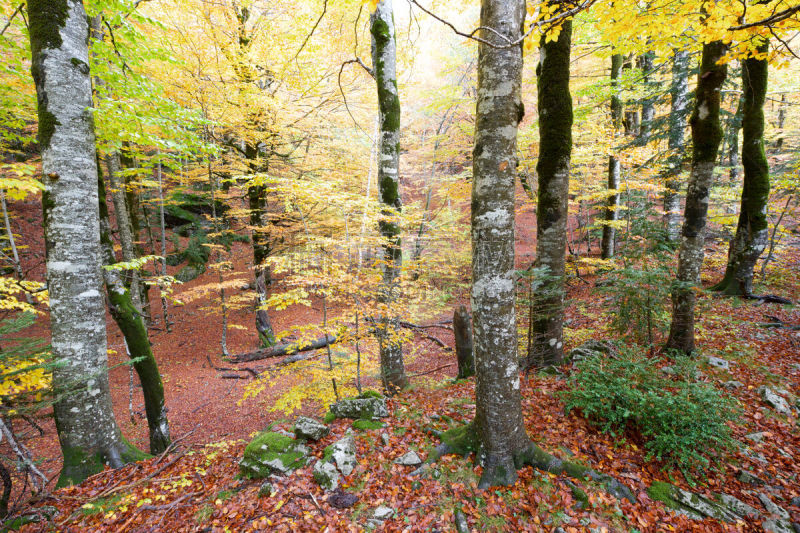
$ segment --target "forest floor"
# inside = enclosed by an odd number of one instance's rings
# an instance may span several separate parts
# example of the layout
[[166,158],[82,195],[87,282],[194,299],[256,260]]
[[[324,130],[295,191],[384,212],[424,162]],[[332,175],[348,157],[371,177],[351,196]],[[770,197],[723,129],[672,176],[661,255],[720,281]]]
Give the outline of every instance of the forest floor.
[[[240,479],[238,463],[251,436],[272,424],[272,430],[289,430],[298,414],[320,417],[325,410],[311,405],[288,417],[266,409],[285,391],[278,386],[240,404],[248,379],[225,379],[213,366],[231,366],[220,359],[221,317],[202,298],[173,309],[172,331],[152,330],[152,343],[164,380],[172,436],[176,445],[165,455],[93,476],[79,486],[57,490],[37,504],[57,507],[55,522],[27,525],[25,531],[362,531],[376,506],[389,505],[396,513],[378,526],[381,531],[451,531],[459,508],[472,531],[665,531],[762,531],[761,519],[734,523],[690,519],[649,498],[647,490],[654,480],[668,481],[699,494],[727,493],[764,512],[759,494],[767,494],[800,523],[800,507],[790,505],[800,494],[800,436],[796,418],[778,415],[764,404],[756,389],[764,384],[800,395],[800,332],[786,328],[765,328],[758,325],[778,318],[786,324],[800,325],[800,308],[700,294],[698,306],[698,342],[703,353],[729,360],[729,371],[703,366],[704,379],[715,384],[736,379],[742,386],[725,392],[736,397],[744,410],[740,421],[733,429],[737,441],[754,432],[764,432],[764,439],[751,447],[766,462],[740,451],[695,485],[646,456],[639,435],[616,437],[600,432],[574,411],[567,415],[557,393],[568,386],[562,376],[526,375],[521,386],[526,427],[532,440],[561,458],[567,456],[612,475],[632,489],[639,502],[619,501],[596,485],[524,468],[515,486],[484,491],[476,490],[481,469],[462,457],[445,457],[436,464],[436,475],[410,476],[412,468],[393,461],[411,449],[423,456],[439,442],[427,429],[448,429],[445,416],[468,423],[474,414],[474,380],[453,382],[456,371],[454,353],[420,337],[416,339],[418,355],[407,367],[415,375],[410,389],[389,400],[390,415],[384,428],[356,432],[358,467],[341,481],[343,489],[358,498],[352,508],[336,509],[312,477],[313,463],[273,482],[271,494],[259,496],[260,480]],[[585,275],[570,284],[568,316],[574,344],[605,332],[609,317],[601,313],[603,296],[596,293],[592,275]],[[147,431],[140,391],[134,384],[132,415],[129,406],[129,368],[121,364],[110,371],[114,409],[123,433],[135,444],[146,449]],[[800,250],[796,244],[781,250],[759,290],[800,301]],[[55,478],[60,467],[58,444],[51,417],[40,420],[44,435],[24,429],[25,440],[48,476]],[[16,204],[18,232],[29,237],[28,248],[41,250],[38,204]],[[275,330],[321,321],[321,306],[315,305],[273,313]],[[721,277],[727,245],[722,239],[708,242],[709,260],[702,276],[706,287]],[[528,263],[533,239],[532,209],[522,209],[518,218],[519,260]],[[312,458],[322,458],[324,448],[349,431],[352,422],[339,419],[330,424],[330,434],[311,446]],[[244,287],[250,280],[249,247],[235,243],[231,257]],[[254,349],[254,337],[245,329],[231,328],[228,341],[231,354]],[[125,361],[121,336],[109,317],[109,342],[112,366]],[[249,326],[253,319],[251,307],[231,311],[231,323]],[[34,280],[43,274],[41,255],[27,254],[29,273]],[[737,480],[740,468],[757,474],[767,485],[755,486]],[[572,490],[574,482],[588,494],[589,505],[579,509]],[[176,297],[210,280],[208,273],[176,290]],[[435,335],[449,346],[453,341],[451,331],[437,330]],[[47,337],[46,316],[37,325],[39,335]],[[261,367],[276,363],[260,360]]]

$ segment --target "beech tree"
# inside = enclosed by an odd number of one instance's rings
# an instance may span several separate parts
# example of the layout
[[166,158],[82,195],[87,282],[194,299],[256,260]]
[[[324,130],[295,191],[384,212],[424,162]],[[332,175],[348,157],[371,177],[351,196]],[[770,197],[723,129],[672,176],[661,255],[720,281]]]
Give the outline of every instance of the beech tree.
[[[607,187],[609,191],[605,216],[606,223],[603,227],[601,250],[602,258],[608,259],[614,256],[615,248],[616,229],[614,223],[618,217],[618,208],[620,196],[618,191],[620,184],[621,164],[616,154],[609,154]],[[622,119],[622,103],[618,93],[619,78],[621,74],[622,54],[614,54],[611,58],[611,70],[610,75],[612,92],[610,105],[612,126],[612,130],[615,137]]]
[[43,191],[43,215],[47,257],[47,284],[49,293],[53,355],[62,363],[53,371],[53,384],[60,397],[54,406],[55,421],[63,456],[63,467],[58,485],[78,483],[107,464],[116,467],[142,455],[124,440],[116,423],[112,410],[107,371],[107,347],[104,300],[100,291],[102,285],[96,154],[91,110],[92,99],[88,52],[89,27],[83,3],[79,0],[28,0],[33,76],[37,91],[39,124],[38,139],[42,153]]
[[711,289],[731,295],[752,296],[753,272],[756,262],[765,249],[768,238],[767,203],[770,187],[768,161],[766,157],[764,143],[764,106],[767,89],[769,41],[764,38],[762,43],[757,47],[754,55],[745,59],[742,63],[742,132],[743,136],[742,153],[742,161],[744,172],[740,211],[735,235],[730,243],[727,266],[723,279]]
[[672,58],[672,75],[670,91],[671,97],[670,111],[668,121],[668,147],[670,151],[664,185],[663,202],[667,241],[674,242],[678,240],[680,231],[680,174],[684,159],[685,137],[685,117],[688,104],[688,85],[689,57],[687,52],[683,50],[674,50]]
[[532,346],[525,363],[526,367],[557,365],[563,360],[564,289],[565,261],[567,234],[569,174],[572,143],[573,108],[569,86],[572,20],[565,20],[556,38],[542,40],[540,47],[540,59],[537,72],[540,148],[536,170],[539,180],[537,211],[537,238],[535,267],[545,272],[546,280],[534,303],[533,331],[534,335]]
[[[384,207],[379,225],[381,234],[385,241],[383,248],[384,254],[382,300],[390,307],[397,291],[397,283],[402,267],[402,251],[399,225],[395,219],[402,207],[399,189],[400,104],[397,85],[396,70],[397,53],[392,0],[381,0],[370,17],[371,48],[374,75],[377,87],[380,116],[378,160],[378,180],[380,197]],[[407,386],[408,382],[405,371],[401,344],[396,339],[397,322],[390,316],[391,310],[389,307],[378,332],[380,348],[381,374],[384,386],[388,392],[392,393]]]
[[677,282],[672,292],[672,318],[667,347],[686,353],[694,352],[694,328],[696,289],[700,282],[700,270],[704,259],[705,229],[714,169],[722,136],[722,130],[719,119],[720,103],[720,90],[727,74],[727,65],[720,62],[728,47],[721,41],[714,41],[703,45],[701,64],[698,74],[694,110],[690,121],[693,145],[692,166],[687,191],[681,242],[678,258]]

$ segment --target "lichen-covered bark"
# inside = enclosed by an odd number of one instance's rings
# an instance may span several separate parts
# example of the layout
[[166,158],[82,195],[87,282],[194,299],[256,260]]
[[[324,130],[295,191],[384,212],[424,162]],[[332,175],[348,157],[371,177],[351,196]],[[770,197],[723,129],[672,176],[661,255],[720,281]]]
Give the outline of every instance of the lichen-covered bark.
[[[103,274],[109,302],[110,313],[123,334],[130,357],[134,360],[133,365],[141,382],[149,434],[149,448],[151,454],[159,454],[165,451],[171,442],[165,403],[163,383],[150,343],[148,334],[142,315],[135,306],[131,292],[124,283],[119,271],[104,269]],[[98,186],[100,225],[101,252],[103,264],[111,265],[117,262],[111,237],[108,210],[106,203],[106,189],[102,176],[98,171]]]
[[54,415],[64,460],[59,485],[79,482],[107,464],[116,467],[121,466],[132,451],[121,435],[113,415],[107,374],[107,345],[101,271],[96,159],[91,107],[91,86],[88,65],[88,23],[82,1],[77,0],[28,0],[33,73],[37,92],[40,122],[39,139],[42,155],[43,182],[45,189],[43,204],[47,258],[46,267],[50,304],[52,352],[61,363],[53,372],[53,386],[61,395],[54,406]]
[[719,117],[720,105],[720,90],[727,74],[727,65],[718,63],[728,49],[724,43],[716,41],[704,45],[698,78],[694,110],[690,121],[693,145],[692,167],[688,185],[681,244],[678,257],[678,272],[676,285],[672,292],[673,312],[667,347],[686,353],[694,352],[694,324],[696,289],[700,282],[700,272],[704,257],[705,230],[710,193],[713,182],[713,172],[722,135]]
[[[476,413],[473,425],[481,448],[478,460],[485,467],[480,486],[512,484],[517,478],[514,455],[531,444],[526,434],[522,418],[516,330],[514,249],[515,187],[518,124],[522,117],[521,85],[522,47],[495,48],[481,43],[479,47],[476,121],[473,156],[473,178],[471,220],[472,248],[472,276],[471,303],[473,314],[473,337],[476,374]],[[519,38],[525,15],[524,1],[483,0],[481,7],[481,26],[491,27],[511,41]],[[502,43],[500,37],[484,30],[481,37],[495,43]]]
[[736,109],[729,122],[726,140],[728,147],[727,161],[728,160],[730,183],[733,184],[738,180],[740,174],[739,141],[739,132],[742,128],[744,99],[739,97]]
[[[723,280],[713,288],[726,294],[750,296],[752,292],[753,270],[758,259],[764,250],[768,239],[767,202],[770,188],[769,175],[769,166],[764,147],[764,105],[766,96],[768,77],[768,60],[760,57],[748,57],[742,64],[742,126],[743,130],[742,159],[744,170],[744,177],[740,210],[735,237],[730,243],[727,267]],[[768,54],[768,40],[758,47],[757,54]]]
[[532,348],[526,359],[525,367],[559,365],[563,360],[564,283],[568,209],[568,197],[573,115],[571,95],[569,89],[569,76],[572,21],[565,21],[557,41],[546,42],[543,36],[540,46],[540,60],[537,70],[540,147],[537,168],[539,179],[537,211],[537,247],[536,267],[547,269],[547,279],[534,301]]
[[668,147],[671,152],[665,177],[665,189],[663,194],[664,214],[667,241],[677,242],[680,234],[680,182],[679,178],[684,159],[686,118],[688,101],[689,54],[681,49],[673,51],[671,91],[671,104],[668,127]]
[[[655,116],[655,99],[651,96],[647,95],[642,99],[641,106],[641,119],[640,128],[638,134],[638,140],[639,144],[643,145],[647,144],[650,140],[653,123]],[[654,71],[654,66],[655,52],[649,51],[643,54],[639,59],[639,64],[642,71],[642,82],[648,92],[651,90],[651,77]]]
[[[609,223],[603,227],[601,250],[602,258],[608,259],[614,256],[616,231],[613,224],[617,219],[620,196],[618,192],[612,192],[606,201],[605,220]],[[614,54],[611,58],[611,70],[610,75],[612,92],[610,106],[613,132],[615,136],[620,124],[622,116],[622,103],[618,93],[618,81],[621,74],[622,60],[622,54]],[[620,184],[621,165],[617,156],[612,153],[609,157],[607,187],[609,191],[618,191]]]
[[[400,104],[396,76],[396,43],[392,4],[392,0],[382,0],[377,5],[375,12],[370,15],[370,26],[372,58],[380,111],[380,125],[378,159],[378,181],[381,201],[384,207],[379,225],[381,234],[385,240],[384,249],[383,284],[381,291],[381,299],[390,306],[396,295],[397,281],[402,265],[402,252],[399,226],[395,220],[402,207],[399,189]],[[389,310],[382,320],[382,327],[378,328],[382,382],[387,392],[392,393],[407,386],[408,382],[405,371],[401,344],[396,339],[397,323]]]

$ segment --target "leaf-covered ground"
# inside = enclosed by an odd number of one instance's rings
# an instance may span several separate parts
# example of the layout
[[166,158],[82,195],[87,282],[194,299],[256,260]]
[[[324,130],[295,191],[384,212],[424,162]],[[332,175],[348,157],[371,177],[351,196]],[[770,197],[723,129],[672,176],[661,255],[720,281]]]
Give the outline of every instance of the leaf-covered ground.
[[[386,428],[356,432],[360,464],[342,485],[359,499],[353,507],[339,510],[328,503],[326,493],[312,480],[311,464],[273,483],[271,494],[258,496],[260,481],[238,479],[238,463],[249,435],[278,420],[273,429],[291,429],[291,422],[265,410],[280,389],[269,391],[263,401],[237,405],[245,380],[226,380],[207,363],[206,354],[218,354],[218,317],[204,313],[197,301],[179,310],[173,334],[158,332],[153,339],[164,372],[175,446],[164,456],[95,475],[80,486],[58,490],[37,504],[55,506],[59,511],[53,522],[27,525],[25,531],[361,531],[374,508],[385,503],[397,512],[380,527],[386,531],[453,531],[455,512],[462,511],[472,531],[613,531],[761,531],[760,522],[722,523],[709,519],[700,521],[681,516],[649,498],[646,491],[654,480],[665,480],[698,493],[726,492],[764,512],[756,494],[766,492],[800,522],[800,508],[789,505],[800,493],[800,435],[795,418],[778,416],[763,403],[756,389],[765,384],[800,393],[800,337],[796,330],[760,326],[777,318],[787,324],[800,324],[800,311],[795,307],[702,295],[699,304],[698,342],[704,353],[730,360],[730,372],[703,366],[704,379],[716,384],[735,379],[744,386],[725,392],[738,397],[745,413],[733,432],[739,441],[752,432],[765,432],[765,439],[751,447],[766,463],[739,452],[693,487],[677,471],[664,471],[659,463],[646,460],[641,440],[634,434],[617,437],[600,433],[577,413],[566,414],[557,393],[566,386],[564,378],[532,374],[522,381],[525,420],[530,437],[553,454],[582,462],[627,484],[638,497],[638,503],[620,502],[592,484],[525,468],[515,486],[481,491],[475,489],[481,469],[462,457],[444,457],[428,475],[411,477],[413,468],[394,464],[394,459],[412,449],[424,456],[438,441],[428,429],[445,430],[454,423],[469,421],[474,413],[474,380],[453,384],[453,353],[435,348],[434,344],[418,338],[421,355],[410,365],[409,372],[419,374],[412,389],[391,400]],[[590,277],[571,286],[570,326],[583,337],[605,330],[607,320]],[[796,300],[800,297],[797,248],[783,251],[761,290]],[[115,408],[124,432],[140,444],[146,441],[146,424],[134,414],[135,425],[128,418],[128,372],[124,367],[111,371]],[[51,474],[58,472],[57,447],[51,427],[46,437],[28,441],[38,456],[49,458],[44,467]],[[323,449],[352,427],[348,420],[333,421],[331,434],[313,446],[312,456],[322,458]],[[719,277],[725,245],[718,240],[703,277],[706,284]],[[278,327],[320,318],[313,308],[305,312],[277,317]],[[768,482],[757,488],[736,480],[738,469],[749,470]],[[233,329],[232,351],[247,349],[253,340]],[[587,492],[590,506],[578,510],[573,483]],[[233,316],[243,324],[252,319],[246,309]],[[236,248],[237,262],[246,262],[246,248]],[[116,333],[111,333],[111,345],[121,342]],[[443,341],[452,342],[450,334],[437,334]],[[303,414],[322,415],[310,406]],[[136,392],[134,412],[142,408]]]

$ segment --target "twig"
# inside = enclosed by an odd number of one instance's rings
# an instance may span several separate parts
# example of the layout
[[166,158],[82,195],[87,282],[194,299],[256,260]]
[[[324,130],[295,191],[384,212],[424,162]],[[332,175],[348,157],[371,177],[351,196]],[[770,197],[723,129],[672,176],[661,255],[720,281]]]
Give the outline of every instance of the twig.
[[414,374],[410,374],[409,377],[416,377],[430,374],[448,367],[454,366],[455,363],[452,363],[444,365],[438,367],[431,370]]

